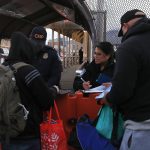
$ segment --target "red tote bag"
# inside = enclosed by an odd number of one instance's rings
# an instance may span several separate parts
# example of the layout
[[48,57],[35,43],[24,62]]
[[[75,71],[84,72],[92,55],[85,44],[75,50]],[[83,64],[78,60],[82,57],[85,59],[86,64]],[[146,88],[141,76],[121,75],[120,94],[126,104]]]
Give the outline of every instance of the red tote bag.
[[56,103],[55,101],[54,104],[54,108],[56,112],[57,117],[58,119],[53,120],[52,117],[52,110],[51,108],[48,116],[48,121],[43,121],[40,125],[41,141],[41,150],[67,150],[67,141],[64,129],[62,119],[61,121],[60,117]]

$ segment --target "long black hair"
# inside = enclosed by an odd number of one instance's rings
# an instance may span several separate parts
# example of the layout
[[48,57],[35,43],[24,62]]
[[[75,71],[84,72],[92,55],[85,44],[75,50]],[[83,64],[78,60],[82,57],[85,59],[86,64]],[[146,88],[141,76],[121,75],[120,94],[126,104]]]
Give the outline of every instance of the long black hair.
[[114,52],[114,47],[110,42],[104,41],[105,42],[101,42],[97,43],[95,47],[96,47],[102,50],[104,54],[105,53],[106,55],[110,55],[109,61],[114,61],[114,56],[115,50]]
[[23,33],[19,32],[14,32],[11,36],[11,48],[10,46],[9,54],[7,58],[7,61],[22,61],[27,63],[32,64],[32,60],[34,59],[35,53],[34,55],[35,49],[36,47],[34,45]]

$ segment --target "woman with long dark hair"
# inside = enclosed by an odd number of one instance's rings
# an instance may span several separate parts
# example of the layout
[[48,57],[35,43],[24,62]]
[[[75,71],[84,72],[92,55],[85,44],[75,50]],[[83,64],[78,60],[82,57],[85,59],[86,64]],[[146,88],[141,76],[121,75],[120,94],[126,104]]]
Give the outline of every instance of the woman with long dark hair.
[[111,77],[112,79],[115,64],[114,61],[114,50],[113,45],[109,42],[100,42],[95,46],[94,57],[93,61],[86,67],[86,71],[85,72],[82,76],[82,81],[80,77],[76,77],[74,81],[73,87],[75,91],[80,89],[84,89],[84,90],[98,86],[104,82],[106,82],[111,81]]

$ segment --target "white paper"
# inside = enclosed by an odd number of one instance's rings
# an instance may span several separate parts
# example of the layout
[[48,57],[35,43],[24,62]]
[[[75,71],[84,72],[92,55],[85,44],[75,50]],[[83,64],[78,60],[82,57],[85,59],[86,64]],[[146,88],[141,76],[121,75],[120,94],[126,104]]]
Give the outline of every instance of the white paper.
[[105,90],[97,96],[96,95],[95,99],[100,99],[104,98],[105,95],[109,92],[110,92],[112,85],[108,86],[110,87],[105,87]]
[[84,93],[97,93],[104,92],[105,89],[106,91],[106,87],[102,85],[100,86],[86,90],[83,90]]

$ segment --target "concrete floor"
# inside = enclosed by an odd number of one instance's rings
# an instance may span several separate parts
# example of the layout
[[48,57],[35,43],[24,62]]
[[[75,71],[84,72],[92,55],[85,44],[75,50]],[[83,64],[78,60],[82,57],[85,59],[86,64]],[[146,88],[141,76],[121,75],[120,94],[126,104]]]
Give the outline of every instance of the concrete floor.
[[68,68],[63,70],[61,79],[60,83],[61,87],[61,89],[72,89],[73,87],[73,83],[75,76],[75,72],[79,67],[79,65],[75,65],[73,66],[72,66]]

